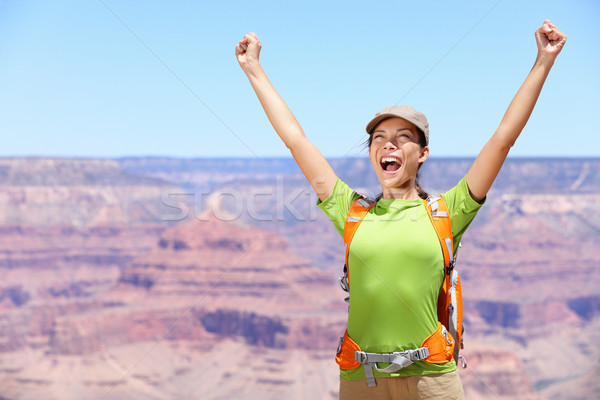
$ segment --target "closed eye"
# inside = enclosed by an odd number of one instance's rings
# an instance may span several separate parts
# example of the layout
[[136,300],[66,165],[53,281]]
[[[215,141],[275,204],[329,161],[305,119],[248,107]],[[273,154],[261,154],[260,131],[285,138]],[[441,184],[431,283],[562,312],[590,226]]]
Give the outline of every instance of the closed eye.
[[397,137],[400,142],[407,142],[412,140],[412,136],[407,133],[400,133]]

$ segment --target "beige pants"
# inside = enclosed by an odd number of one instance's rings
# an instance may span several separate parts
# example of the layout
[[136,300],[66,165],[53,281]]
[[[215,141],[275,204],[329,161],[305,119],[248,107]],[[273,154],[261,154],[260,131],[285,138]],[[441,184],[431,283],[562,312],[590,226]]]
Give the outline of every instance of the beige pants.
[[340,380],[340,387],[339,400],[410,400],[425,399],[448,400],[464,400],[464,393],[460,379],[457,370],[449,373],[418,376],[376,378],[377,386],[368,388],[366,380]]

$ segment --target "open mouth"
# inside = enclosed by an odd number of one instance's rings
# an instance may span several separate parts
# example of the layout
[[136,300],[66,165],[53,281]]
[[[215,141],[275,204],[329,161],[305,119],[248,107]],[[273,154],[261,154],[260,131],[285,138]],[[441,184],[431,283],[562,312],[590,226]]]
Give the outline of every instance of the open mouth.
[[401,166],[402,165],[400,159],[394,156],[385,156],[381,158],[380,164],[384,172],[393,173],[397,171]]

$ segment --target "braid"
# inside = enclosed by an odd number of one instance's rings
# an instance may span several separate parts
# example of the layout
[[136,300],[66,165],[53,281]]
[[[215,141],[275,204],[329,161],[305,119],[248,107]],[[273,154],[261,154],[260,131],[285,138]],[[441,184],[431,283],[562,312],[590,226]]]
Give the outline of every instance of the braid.
[[[420,186],[419,181],[419,172],[423,163],[420,163],[418,169],[417,174],[415,180],[415,188],[417,191],[420,198],[425,199],[429,198],[429,196],[427,192]],[[427,142],[425,138],[424,132],[419,128],[417,126],[417,130],[419,134],[419,137],[420,145],[423,149],[426,145],[427,147]]]
[[[419,174],[418,172],[415,181],[415,189],[417,190],[418,194],[421,199],[427,199],[429,198],[429,194],[420,186],[419,181]],[[422,164],[419,167],[420,170],[420,167]]]

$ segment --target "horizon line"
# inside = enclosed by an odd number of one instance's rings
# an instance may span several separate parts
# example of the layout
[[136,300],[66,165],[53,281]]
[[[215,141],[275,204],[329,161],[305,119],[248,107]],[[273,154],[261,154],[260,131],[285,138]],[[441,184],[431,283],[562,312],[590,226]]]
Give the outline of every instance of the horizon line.
[[[113,156],[92,156],[80,155],[72,156],[50,155],[0,155],[0,160],[19,159],[45,159],[66,160],[70,159],[77,160],[116,160],[114,161],[129,159],[160,159],[183,160],[245,160],[262,161],[279,159],[282,160],[294,160],[291,155],[284,156],[280,155],[266,156],[259,158],[251,156],[235,156],[231,157],[225,156],[186,156],[164,155],[135,155]],[[512,155],[508,154],[507,160],[516,159],[567,159],[571,160],[580,159],[600,159],[600,155]],[[477,155],[458,155],[454,156],[438,155],[439,156],[432,155],[427,158],[434,160],[461,159],[474,159]],[[356,159],[368,159],[367,155],[353,155],[349,156],[324,156],[329,160]]]

